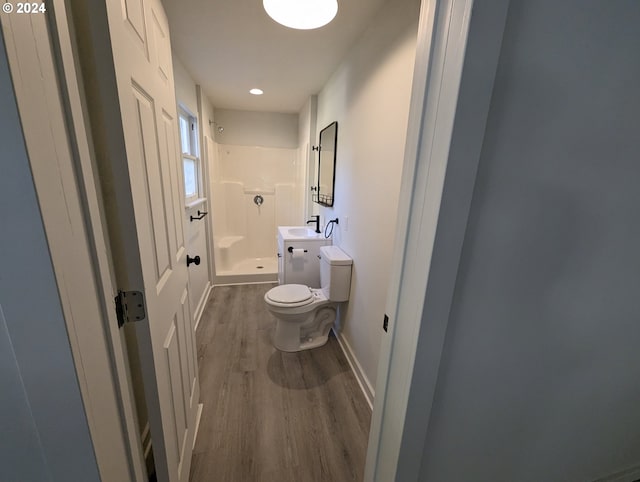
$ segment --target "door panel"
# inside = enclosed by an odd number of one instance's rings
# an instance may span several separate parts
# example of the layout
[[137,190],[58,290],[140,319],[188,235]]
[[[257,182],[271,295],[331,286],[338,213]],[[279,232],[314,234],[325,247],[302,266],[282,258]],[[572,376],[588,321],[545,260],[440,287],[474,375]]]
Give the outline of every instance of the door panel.
[[128,29],[131,35],[133,42],[138,46],[145,56],[148,56],[144,16],[144,9],[142,0],[125,0],[123,3],[123,17],[125,21],[125,25]]
[[197,366],[197,356],[196,354],[193,324],[194,321],[191,315],[190,303],[190,299],[186,290],[185,291],[183,301],[183,317],[185,320],[184,327],[185,329],[184,338],[186,346],[186,356],[187,362],[185,368],[185,379],[187,383],[185,387],[185,392],[190,394],[190,398],[192,398],[193,392],[193,383],[196,378]]
[[122,124],[121,136],[127,160],[112,181],[117,184],[118,202],[123,204],[110,224],[128,235],[122,237],[114,258],[121,288],[144,291],[148,318],[136,325],[144,387],[158,480],[163,482],[186,481],[189,473],[196,421],[199,388],[192,315],[189,299],[183,219],[184,203],[181,157],[179,148],[177,118],[168,23],[159,0],[123,0],[122,5],[107,1],[107,13]]
[[156,59],[157,65],[157,71],[161,81],[169,85],[169,77],[171,74],[171,52],[169,40],[166,30],[163,28],[162,23],[157,17],[155,11],[153,11],[153,21],[152,25],[154,36],[154,40],[158,48],[155,51],[157,55]]
[[170,326],[169,332],[164,344],[166,364],[166,368],[170,375],[171,386],[172,390],[171,396],[172,412],[172,422],[175,455],[178,455],[177,465],[180,466],[182,462],[184,444],[187,427],[187,419],[185,406],[184,393],[182,389],[183,381],[182,373],[180,368],[181,362],[179,332],[179,322],[176,315],[173,320]]
[[135,86],[134,88],[135,109],[137,114],[136,120],[137,122],[136,129],[139,133],[140,157],[144,165],[144,187],[148,198],[147,205],[150,210],[149,216],[152,231],[151,236],[155,261],[156,282],[159,283],[165,276],[171,267],[169,251],[167,217],[162,181],[162,168],[158,148],[158,137],[156,133],[154,119],[154,106],[151,100]]
[[179,236],[180,229],[175,224],[177,219],[178,225],[182,222],[180,214],[182,210],[180,203],[180,193],[179,184],[181,181],[177,173],[177,166],[170,161],[175,152],[179,152],[176,144],[175,129],[176,119],[172,117],[168,112],[162,111],[161,134],[162,141],[160,145],[161,156],[166,164],[165,188],[165,192],[171,208],[167,214],[167,218],[171,220],[172,226],[169,230],[170,238],[170,244],[173,248],[174,259],[178,260],[184,247],[182,243],[184,236]]
[[[180,321],[179,325],[180,327],[179,337],[180,351],[186,355],[182,358],[188,363],[181,363],[181,373],[182,393],[190,395],[190,379],[188,358],[190,353],[189,352],[188,331],[189,324],[188,295],[188,290],[185,289],[182,296],[181,303],[181,309],[178,314]],[[189,404],[185,402],[185,407]]]

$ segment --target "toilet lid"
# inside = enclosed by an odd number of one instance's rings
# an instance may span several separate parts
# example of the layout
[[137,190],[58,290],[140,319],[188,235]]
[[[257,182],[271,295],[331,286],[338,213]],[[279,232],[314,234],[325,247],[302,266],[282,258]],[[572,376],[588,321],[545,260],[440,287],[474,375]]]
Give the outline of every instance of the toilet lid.
[[307,286],[298,284],[285,284],[272,288],[267,294],[267,298],[273,302],[290,306],[299,306],[310,303],[313,299],[312,292]]

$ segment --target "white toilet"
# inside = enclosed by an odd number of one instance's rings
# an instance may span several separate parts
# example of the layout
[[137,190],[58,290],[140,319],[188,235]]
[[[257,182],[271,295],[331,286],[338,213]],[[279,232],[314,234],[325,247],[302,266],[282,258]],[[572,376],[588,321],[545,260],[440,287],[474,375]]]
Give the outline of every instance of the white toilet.
[[337,303],[349,300],[352,259],[336,246],[321,246],[320,251],[320,269],[321,289],[315,289],[299,284],[285,284],[273,288],[266,293],[264,299],[270,312],[277,318],[277,322],[273,342],[275,347],[281,351],[294,352],[322,346],[327,342],[329,332],[336,317]]

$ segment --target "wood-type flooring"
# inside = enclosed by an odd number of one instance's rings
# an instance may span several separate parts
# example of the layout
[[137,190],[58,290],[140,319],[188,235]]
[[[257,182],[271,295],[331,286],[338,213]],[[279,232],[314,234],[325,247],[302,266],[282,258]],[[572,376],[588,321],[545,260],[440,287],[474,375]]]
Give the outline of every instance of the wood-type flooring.
[[255,284],[215,287],[203,314],[197,333],[201,400],[204,405],[193,457],[190,482],[340,482],[362,481],[371,412],[334,335],[324,347],[295,353],[283,353],[274,348],[271,341],[275,320],[264,305],[263,296],[274,284]]

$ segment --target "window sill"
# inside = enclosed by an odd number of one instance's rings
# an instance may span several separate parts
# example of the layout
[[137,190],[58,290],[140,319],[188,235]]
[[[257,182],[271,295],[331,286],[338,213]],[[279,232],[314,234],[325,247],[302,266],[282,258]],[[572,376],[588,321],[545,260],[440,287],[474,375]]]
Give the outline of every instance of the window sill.
[[185,205],[185,210],[188,210],[198,206],[204,203],[207,199],[203,197],[186,202]]

